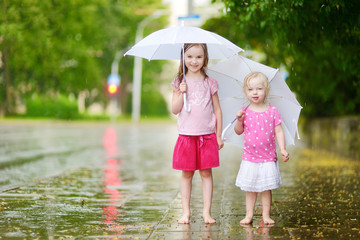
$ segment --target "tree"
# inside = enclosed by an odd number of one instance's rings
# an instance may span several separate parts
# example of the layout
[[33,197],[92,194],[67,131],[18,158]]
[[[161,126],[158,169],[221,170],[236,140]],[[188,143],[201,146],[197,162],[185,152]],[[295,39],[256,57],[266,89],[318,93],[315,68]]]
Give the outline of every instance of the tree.
[[[360,2],[356,0],[337,0],[333,1],[323,0],[284,0],[280,1],[260,0],[223,0],[228,16],[219,20],[227,23],[230,28],[240,35],[234,35],[232,40],[241,46],[245,43],[252,47],[263,50],[267,55],[267,64],[271,63],[278,66],[281,62],[286,65],[289,75],[287,82],[292,90],[296,92],[298,97],[304,108],[303,113],[309,117],[348,115],[360,114],[360,92],[359,83],[360,69],[358,65],[360,58],[360,16],[355,9],[359,9]],[[206,23],[213,26],[214,24]]]
[[[1,93],[0,102],[2,113],[7,115],[15,112],[16,100],[36,93],[44,95],[69,94],[78,95],[80,91],[98,89],[101,94],[101,98],[105,100],[105,93],[106,79],[110,72],[111,63],[117,51],[127,48],[133,43],[137,23],[157,8],[161,7],[161,0],[142,0],[138,1],[128,0],[123,1],[107,0],[54,0],[50,1],[34,0],[0,0],[1,17],[0,28],[0,85]],[[126,85],[131,74],[130,68],[122,67],[130,64],[125,58],[120,68],[124,76],[123,80]],[[123,91],[124,96],[127,91]]]

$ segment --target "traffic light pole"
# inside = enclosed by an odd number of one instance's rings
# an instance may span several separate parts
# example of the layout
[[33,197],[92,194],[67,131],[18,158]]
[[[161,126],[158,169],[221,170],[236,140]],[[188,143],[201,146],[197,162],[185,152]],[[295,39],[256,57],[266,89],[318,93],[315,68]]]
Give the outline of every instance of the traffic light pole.
[[[117,116],[121,113],[121,108],[119,104],[118,103],[118,94],[119,88],[118,90],[120,83],[120,79],[119,79],[117,84],[115,84],[117,88],[113,94],[110,90],[109,88],[108,90],[108,94],[110,94],[110,102],[108,108],[108,110],[111,116],[111,120],[115,120]],[[122,49],[124,50],[117,51],[115,55],[114,59],[111,65],[111,75],[120,77],[119,72],[119,62],[124,53],[126,49]],[[108,83],[108,88],[109,86],[109,81]]]

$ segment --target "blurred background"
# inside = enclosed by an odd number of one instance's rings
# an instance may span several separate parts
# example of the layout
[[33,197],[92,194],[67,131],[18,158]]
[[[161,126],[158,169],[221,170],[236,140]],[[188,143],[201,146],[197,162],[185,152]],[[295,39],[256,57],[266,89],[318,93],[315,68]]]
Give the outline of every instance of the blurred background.
[[[358,115],[360,111],[359,61],[360,55],[360,23],[358,11],[360,3],[356,0],[338,0],[334,1],[320,0],[249,1],[223,0],[137,0],[0,0],[0,117],[28,118],[39,117],[73,120],[80,119],[107,119],[112,116],[118,119],[130,119],[132,111],[133,74],[134,56],[123,57],[124,52],[134,45],[136,37],[141,38],[157,30],[167,27],[180,25],[183,20],[186,25],[197,26],[219,34],[246,50],[242,55],[276,68],[280,68],[284,75],[289,86],[294,92],[304,108],[301,114],[304,118],[350,116]],[[141,118],[158,117],[170,118],[168,107],[171,93],[171,81],[177,72],[178,62],[142,60]]]
[[[237,147],[227,144],[221,152],[222,167],[214,171],[214,211],[220,222],[212,230],[201,223],[201,187],[199,176],[195,185],[195,224],[185,232],[174,224],[181,209],[179,189],[180,175],[171,170],[171,158],[177,135],[175,116],[169,112],[172,91],[171,82],[177,73],[179,61],[142,60],[140,88],[134,82],[135,57],[123,56],[137,41],[157,30],[182,24],[199,27],[219,34],[246,50],[240,55],[279,69],[302,106],[299,125],[301,138],[290,151],[293,160],[280,165],[285,185],[273,196],[278,226],[270,230],[257,225],[252,229],[257,239],[314,239],[359,239],[359,227],[360,111],[360,0],[354,0],[0,0],[0,239],[53,239],[81,237],[109,239],[165,239],[164,234],[169,234],[167,239],[189,239],[187,233],[198,239],[212,231],[214,237],[231,239],[238,233],[248,236],[248,231],[241,228],[237,221],[245,211],[245,202],[233,184],[238,169],[240,153]],[[141,101],[138,109],[133,108],[134,99]]]

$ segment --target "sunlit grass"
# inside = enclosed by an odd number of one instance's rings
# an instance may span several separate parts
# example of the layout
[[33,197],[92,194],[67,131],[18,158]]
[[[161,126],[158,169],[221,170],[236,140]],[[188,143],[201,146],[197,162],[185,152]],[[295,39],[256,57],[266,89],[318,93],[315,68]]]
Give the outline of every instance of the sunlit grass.
[[359,162],[355,160],[339,156],[325,151],[308,149],[302,149],[299,156],[298,157],[301,165],[308,165],[314,167],[331,167],[350,166],[355,165],[360,166],[360,162]]

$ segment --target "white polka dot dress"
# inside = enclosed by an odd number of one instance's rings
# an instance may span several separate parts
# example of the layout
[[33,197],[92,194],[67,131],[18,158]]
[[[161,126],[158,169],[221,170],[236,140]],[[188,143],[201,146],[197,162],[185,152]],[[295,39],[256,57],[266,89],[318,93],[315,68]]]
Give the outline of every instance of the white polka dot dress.
[[244,121],[244,145],[242,162],[237,176],[235,185],[241,188],[242,190],[250,192],[260,192],[277,188],[282,183],[276,154],[275,131],[275,126],[281,124],[282,120],[278,111],[274,106],[270,106],[265,112],[255,112],[249,109],[246,110]]

